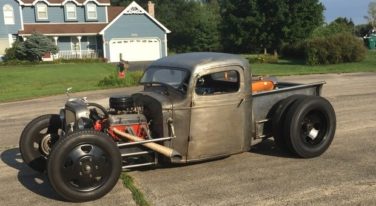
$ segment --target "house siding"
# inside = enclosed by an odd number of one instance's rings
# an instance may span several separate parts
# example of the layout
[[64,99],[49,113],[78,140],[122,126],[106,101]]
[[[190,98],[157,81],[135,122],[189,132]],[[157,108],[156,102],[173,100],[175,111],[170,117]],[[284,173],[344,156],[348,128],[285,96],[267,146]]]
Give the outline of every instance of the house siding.
[[149,17],[144,14],[140,15],[128,14],[124,14],[106,30],[104,34],[104,38],[106,43],[106,48],[107,59],[111,55],[108,42],[114,38],[158,38],[161,42],[161,52],[162,56],[167,56],[167,52],[164,48],[166,47],[166,42],[164,41],[165,35],[164,30],[154,23]]
[[[18,31],[22,28],[21,23],[21,18],[19,6],[17,2],[13,0],[0,0],[0,57],[4,55],[5,53],[5,49],[10,47],[9,35],[12,35],[12,36],[18,33]],[[13,7],[14,19],[14,24],[12,25],[5,25],[4,19],[3,6],[5,5],[8,4],[12,6]]]
[[[36,8],[33,6],[28,6],[23,8],[24,20],[25,23],[43,23],[47,22],[52,23],[64,23],[75,22],[79,23],[88,22],[93,22],[93,21],[94,20],[87,21],[86,19],[86,15],[85,13],[86,11],[84,6],[77,6],[76,13],[77,11],[77,20],[66,20],[65,11],[65,7],[63,6],[49,6],[48,9],[48,20],[38,21],[36,17]],[[98,8],[97,6],[97,21],[94,21],[95,22],[106,22],[106,14],[105,9],[107,8],[103,6],[99,6]]]

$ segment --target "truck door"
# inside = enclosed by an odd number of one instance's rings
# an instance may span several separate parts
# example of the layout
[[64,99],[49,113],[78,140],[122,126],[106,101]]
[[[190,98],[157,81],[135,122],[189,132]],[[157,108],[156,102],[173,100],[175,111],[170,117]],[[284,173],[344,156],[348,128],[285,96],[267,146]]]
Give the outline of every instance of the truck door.
[[190,134],[188,148],[188,160],[197,160],[228,155],[242,151],[243,142],[245,137],[244,132],[245,104],[241,104],[244,98],[244,85],[243,68],[236,66],[231,66],[221,68],[211,69],[205,73],[197,75],[194,80],[195,84],[193,88],[190,125]]

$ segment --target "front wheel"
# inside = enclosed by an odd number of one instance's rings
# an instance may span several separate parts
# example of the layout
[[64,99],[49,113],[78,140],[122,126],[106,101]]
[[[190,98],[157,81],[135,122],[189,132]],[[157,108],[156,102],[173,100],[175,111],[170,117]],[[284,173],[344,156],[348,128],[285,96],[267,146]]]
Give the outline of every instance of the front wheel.
[[59,195],[68,200],[74,202],[79,202],[95,200],[105,195],[114,187],[117,182],[121,172],[121,155],[118,148],[111,138],[105,134],[95,131],[87,130],[85,131],[79,131],[71,134],[57,143],[52,151],[48,160],[47,169],[48,177],[52,186]]
[[43,115],[32,120],[24,129],[20,137],[19,146],[22,158],[25,163],[33,169],[37,171],[41,172],[45,171],[46,167],[46,159],[50,152],[53,145],[59,138],[59,130],[61,127],[61,121],[59,115],[55,114],[46,114],[48,115]]
[[318,156],[325,152],[333,140],[336,128],[336,118],[334,110],[331,104],[325,99],[318,96],[307,96],[307,97],[293,103],[289,110],[288,110],[284,125],[284,131],[287,143],[291,150],[299,156],[305,158],[309,158]]

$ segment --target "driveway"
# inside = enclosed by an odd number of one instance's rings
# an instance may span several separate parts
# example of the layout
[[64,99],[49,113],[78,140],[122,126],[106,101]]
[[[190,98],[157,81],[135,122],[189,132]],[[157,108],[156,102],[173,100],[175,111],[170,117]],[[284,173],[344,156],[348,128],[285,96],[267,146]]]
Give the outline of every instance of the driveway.
[[[336,111],[337,117],[337,130],[335,138],[329,150],[320,157],[312,159],[301,159],[290,156],[278,150],[272,141],[266,141],[256,146],[249,152],[233,156],[220,160],[203,163],[177,167],[169,167],[147,170],[131,171],[130,175],[135,179],[137,185],[144,193],[148,201],[155,205],[327,205],[331,204],[340,205],[373,205],[376,201],[376,180],[375,159],[376,143],[375,139],[376,127],[376,73],[356,73],[352,74],[336,74],[282,77],[281,80],[306,83],[324,80],[328,83],[324,86],[323,95],[331,101]],[[0,104],[0,150],[1,154],[0,169],[0,182],[4,185],[0,189],[0,202],[5,205],[67,205],[53,192],[44,176],[34,172],[22,163],[17,147],[19,136],[25,124],[38,115],[48,113],[56,113],[67,98],[63,95],[51,97],[19,102]],[[102,199],[81,205],[134,205],[129,191],[123,188],[120,181],[114,190]],[[107,104],[107,96],[114,94],[129,93],[142,89],[134,88],[107,90],[74,94],[74,96],[87,96],[89,100],[104,104]]]

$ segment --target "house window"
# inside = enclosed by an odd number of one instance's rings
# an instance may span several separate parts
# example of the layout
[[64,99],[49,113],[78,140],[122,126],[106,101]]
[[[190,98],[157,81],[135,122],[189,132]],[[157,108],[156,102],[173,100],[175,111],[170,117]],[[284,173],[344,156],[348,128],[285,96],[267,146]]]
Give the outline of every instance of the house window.
[[47,20],[48,18],[48,12],[47,5],[42,3],[38,4],[37,3],[36,9],[37,7],[37,19],[40,20]]
[[13,7],[11,5],[7,4],[3,6],[4,23],[6,25],[11,25],[15,24],[14,15]]
[[96,4],[92,3],[88,3],[86,7],[86,15],[88,20],[96,20],[97,18],[97,8]]
[[76,5],[72,3],[69,3],[65,5],[66,15],[66,19],[69,20],[76,20],[77,18],[77,16]]

